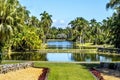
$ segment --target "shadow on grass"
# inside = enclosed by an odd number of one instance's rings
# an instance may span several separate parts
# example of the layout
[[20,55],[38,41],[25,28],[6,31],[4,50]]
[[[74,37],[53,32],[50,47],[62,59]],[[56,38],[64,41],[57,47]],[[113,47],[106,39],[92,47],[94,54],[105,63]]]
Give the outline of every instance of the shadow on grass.
[[97,67],[101,64],[97,63],[89,63],[85,64],[78,64],[84,66],[85,69],[89,69],[93,67]]

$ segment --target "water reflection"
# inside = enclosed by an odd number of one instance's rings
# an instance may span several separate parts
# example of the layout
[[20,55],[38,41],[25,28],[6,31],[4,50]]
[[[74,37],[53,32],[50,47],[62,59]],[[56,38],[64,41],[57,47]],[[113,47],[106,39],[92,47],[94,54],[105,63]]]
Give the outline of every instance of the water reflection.
[[[87,62],[98,61],[103,62],[101,61],[107,62],[116,61],[120,61],[120,56],[110,55],[95,54],[87,54],[81,53],[83,54],[79,53],[36,53],[38,52],[34,53],[33,52],[29,53],[15,53],[11,55],[11,59],[14,60],[25,60],[40,61],[53,61],[57,62],[55,61],[64,62],[70,62],[83,61]],[[6,60],[9,60],[7,59],[9,58],[5,57]]]
[[69,62],[73,62],[74,60],[72,58],[72,54],[70,53],[47,53],[47,57],[48,61],[58,61],[58,62],[60,61],[65,62],[63,61]]
[[72,49],[73,47],[73,42],[67,41],[48,41],[47,44],[48,45],[47,48],[50,49]]
[[[22,53],[15,53],[11,55],[11,60],[26,60],[39,61],[47,61],[46,54],[43,53],[31,52],[24,53],[26,52]],[[7,57],[6,59],[8,59]]]
[[73,57],[75,61],[82,61],[89,62],[94,61],[107,62],[116,61],[120,61],[120,56],[110,55],[105,54],[107,55],[104,54],[75,54],[77,53],[73,54]]

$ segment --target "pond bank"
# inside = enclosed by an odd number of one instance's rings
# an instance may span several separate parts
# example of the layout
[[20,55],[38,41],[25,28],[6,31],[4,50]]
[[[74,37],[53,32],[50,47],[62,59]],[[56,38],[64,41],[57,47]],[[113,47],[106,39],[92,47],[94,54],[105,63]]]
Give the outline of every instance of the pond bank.
[[37,50],[38,52],[49,53],[47,52],[52,53],[57,53],[55,52],[62,53],[97,53],[97,49],[43,49],[41,50]]

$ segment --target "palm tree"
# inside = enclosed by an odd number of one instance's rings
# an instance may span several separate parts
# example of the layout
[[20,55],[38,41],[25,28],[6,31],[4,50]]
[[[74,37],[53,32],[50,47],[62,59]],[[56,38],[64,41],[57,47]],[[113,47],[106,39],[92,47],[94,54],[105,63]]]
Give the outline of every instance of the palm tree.
[[107,10],[109,8],[114,8],[114,9],[118,7],[120,7],[120,0],[110,0],[109,4],[108,2],[106,6]]
[[116,10],[117,11],[113,14],[112,18],[113,16],[112,23],[112,27],[111,27],[113,38],[112,39],[112,43],[116,46],[114,47],[120,48],[120,35],[119,37],[120,33],[120,26],[119,28],[120,24],[120,21],[119,23],[120,19],[120,0],[111,0],[109,1],[111,2],[107,3],[106,8],[109,9],[107,8],[112,8]]
[[84,42],[84,38],[86,30],[88,26],[88,21],[81,17],[77,17],[77,18],[69,23],[69,26],[70,24],[73,30],[76,35],[76,37],[80,36],[80,43],[82,43],[82,39]]
[[106,43],[110,43],[110,38],[112,35],[111,34],[112,30],[111,32],[112,26],[112,17],[105,19],[102,21],[102,32],[104,37],[104,41],[105,45]]
[[90,20],[91,32],[92,37],[93,35],[94,44],[97,44],[98,43],[98,39],[101,32],[100,26],[100,22],[99,24],[95,19],[91,19],[93,20]]
[[46,35],[48,34],[49,30],[50,26],[51,28],[52,22],[53,22],[51,18],[52,16],[53,15],[49,15],[45,10],[44,12],[40,14],[41,18],[41,19],[40,23],[43,28],[45,37],[44,40],[46,43]]
[[[11,38],[12,36],[15,32],[21,25],[22,21],[24,24],[23,15],[24,15],[23,11],[19,11],[20,8],[21,10],[21,6],[18,1],[18,0],[1,0],[0,3],[0,45],[1,43],[0,48],[0,59],[2,59],[2,49],[6,43],[10,46],[8,46],[9,51],[8,49],[8,54],[10,53],[11,45],[10,47],[11,43]],[[23,7],[22,10],[24,10]]]
[[30,26],[39,27],[39,21],[35,16],[31,16],[29,19],[28,25]]
[[13,24],[13,20],[12,13],[14,12],[11,12],[15,9],[14,8],[12,5],[11,7],[12,1],[8,0],[1,0],[0,3],[1,7],[0,5],[0,45],[1,43],[0,48],[0,59],[2,59],[2,48],[4,47],[5,43],[5,42],[9,40],[13,32],[13,28],[12,28],[11,24]]

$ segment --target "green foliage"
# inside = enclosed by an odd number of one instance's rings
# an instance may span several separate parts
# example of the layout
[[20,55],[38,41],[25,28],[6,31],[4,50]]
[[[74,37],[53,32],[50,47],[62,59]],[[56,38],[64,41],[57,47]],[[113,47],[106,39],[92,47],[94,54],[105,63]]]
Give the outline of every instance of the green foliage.
[[69,39],[71,36],[71,28],[68,27],[65,29],[53,27],[52,26],[49,30],[49,35],[48,33],[46,37],[48,38],[46,39]]
[[120,14],[116,13],[117,14],[113,15],[113,22],[111,30],[111,35],[113,35],[112,39],[111,37],[112,42],[115,46],[116,48],[120,48],[120,21],[119,23],[120,18]]
[[25,26],[24,25],[23,32],[19,33],[16,34],[13,39],[14,43],[13,42],[13,47],[17,49],[18,50],[23,50],[30,49],[28,50],[36,49],[40,49],[41,47],[42,42],[39,38],[39,36],[36,32],[36,28],[35,27],[31,27]]
[[46,41],[46,37],[52,24],[52,18],[51,20],[52,15],[49,15],[45,10],[44,12],[40,14],[41,18],[40,23],[41,27],[43,28],[44,34],[45,35],[43,40],[45,44]]
[[111,0],[109,1],[111,2],[107,3],[106,8],[111,8],[115,10],[115,12],[112,17],[112,21],[110,22],[112,22],[111,29],[111,36],[112,34],[111,40],[113,44],[114,44],[116,48],[120,48],[120,0]]
[[41,13],[41,20],[38,20],[35,16],[31,16],[30,18],[29,14],[30,12],[28,10],[27,11],[25,7],[20,4],[18,0],[1,0],[0,3],[0,40],[1,44],[0,46],[1,54],[4,47],[6,48],[4,49],[11,49],[12,46],[12,49],[24,50],[29,49],[29,50],[34,49],[40,49],[41,47],[42,41],[45,39],[42,39],[46,36],[44,36],[46,32],[46,31],[50,31],[45,29],[47,29],[51,26],[52,22],[51,18],[52,16],[50,15],[46,12],[45,11],[42,15]]

